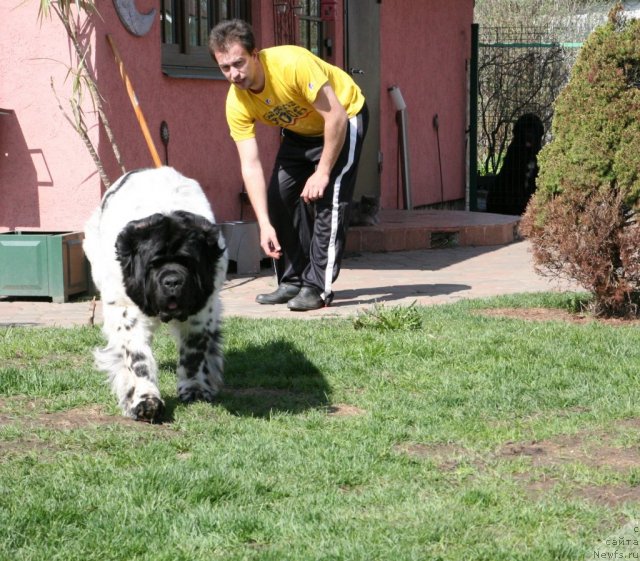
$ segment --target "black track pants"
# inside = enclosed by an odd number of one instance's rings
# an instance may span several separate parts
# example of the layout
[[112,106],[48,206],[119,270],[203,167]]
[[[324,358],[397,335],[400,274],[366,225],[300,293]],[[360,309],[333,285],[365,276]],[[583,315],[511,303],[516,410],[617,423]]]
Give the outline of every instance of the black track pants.
[[308,178],[313,174],[320,159],[324,137],[306,137],[284,130],[281,144],[275,163],[268,190],[268,200],[269,216],[283,250],[282,258],[274,261],[278,283],[316,287],[328,303],[332,298],[332,284],[338,277],[346,240],[348,213],[356,181],[357,167],[368,123],[368,113],[366,104],[359,114],[349,120],[344,145],[330,176],[330,181],[321,199],[306,205],[300,195]]

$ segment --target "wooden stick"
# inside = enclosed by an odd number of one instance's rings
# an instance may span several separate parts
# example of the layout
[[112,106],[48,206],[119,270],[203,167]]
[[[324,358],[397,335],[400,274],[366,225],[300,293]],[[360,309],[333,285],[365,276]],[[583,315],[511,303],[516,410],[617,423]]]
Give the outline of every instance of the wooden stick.
[[146,121],[141,109],[134,90],[114,41],[111,35],[107,34],[107,39],[113,52],[122,79],[128,94],[142,132],[153,160],[156,167],[160,167],[163,165],[150,134]]

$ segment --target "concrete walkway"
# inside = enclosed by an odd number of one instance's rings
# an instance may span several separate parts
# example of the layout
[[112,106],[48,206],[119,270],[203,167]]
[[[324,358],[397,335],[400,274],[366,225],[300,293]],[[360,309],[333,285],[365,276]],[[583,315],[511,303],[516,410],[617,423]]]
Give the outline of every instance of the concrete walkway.
[[[417,304],[429,305],[453,302],[458,300],[524,292],[578,289],[568,283],[559,283],[538,275],[534,272],[529,243],[524,240],[507,245],[358,254],[345,258],[339,280],[334,284],[335,298],[331,307],[309,312],[292,312],[284,305],[266,306],[255,303],[255,295],[275,290],[275,279],[268,269],[255,276],[230,276],[222,291],[224,315],[254,318],[316,318],[353,316],[377,303],[388,306]],[[55,326],[68,327],[82,325],[100,324],[102,320],[101,303],[84,300],[61,304],[13,299],[0,299],[0,326],[20,325],[25,326]]]

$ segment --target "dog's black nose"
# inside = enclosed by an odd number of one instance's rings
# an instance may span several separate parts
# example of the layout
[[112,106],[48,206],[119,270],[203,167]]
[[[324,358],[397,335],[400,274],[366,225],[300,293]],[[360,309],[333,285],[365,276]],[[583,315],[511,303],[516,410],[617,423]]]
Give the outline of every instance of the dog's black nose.
[[176,274],[170,274],[163,277],[162,282],[162,286],[168,291],[173,294],[177,290],[181,288],[183,284],[183,280],[182,277]]

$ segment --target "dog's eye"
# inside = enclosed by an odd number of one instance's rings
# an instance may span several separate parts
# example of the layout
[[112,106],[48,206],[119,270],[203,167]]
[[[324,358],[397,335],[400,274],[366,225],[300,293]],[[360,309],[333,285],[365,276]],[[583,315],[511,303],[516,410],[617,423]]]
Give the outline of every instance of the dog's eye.
[[178,254],[180,255],[175,255],[171,261],[175,263],[181,265],[185,267],[189,267],[194,261],[193,256],[188,254]]
[[177,256],[165,257],[156,257],[150,261],[150,267],[154,269],[160,268],[166,265],[173,264],[181,266],[188,268],[193,261],[190,256],[185,256],[175,255]]

